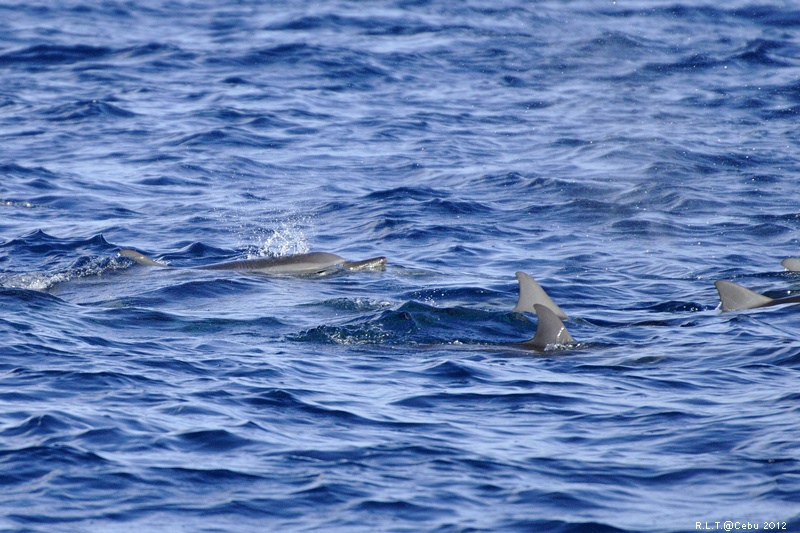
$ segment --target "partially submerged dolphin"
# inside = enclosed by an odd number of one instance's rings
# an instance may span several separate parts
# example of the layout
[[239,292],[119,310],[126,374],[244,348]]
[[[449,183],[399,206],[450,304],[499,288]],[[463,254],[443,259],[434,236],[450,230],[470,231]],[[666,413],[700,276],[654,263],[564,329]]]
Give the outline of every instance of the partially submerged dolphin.
[[519,284],[519,296],[517,305],[513,309],[514,312],[532,312],[538,314],[535,308],[535,304],[541,304],[547,307],[557,315],[561,319],[567,319],[568,317],[549,296],[539,284],[530,276],[523,272],[516,272],[515,274]]
[[575,344],[574,340],[561,320],[556,313],[544,304],[537,303],[533,305],[534,311],[538,316],[538,326],[534,337],[526,342],[510,344],[511,346],[524,349],[531,349],[537,351],[544,351]]
[[719,280],[715,282],[720,298],[722,311],[729,311],[749,309],[795,303],[800,303],[800,295],[774,299],[762,294],[757,293],[735,283],[721,280]]
[[785,268],[790,271],[796,272],[800,272],[800,258],[787,258],[782,261],[781,264]]
[[[312,252],[303,254],[280,257],[240,260],[195,267],[200,270],[235,270],[270,275],[282,275],[305,276],[328,273],[337,270],[357,270],[380,269],[386,265],[386,257],[377,257],[360,261],[349,261],[335,254],[323,252]],[[172,268],[171,266],[151,259],[143,254],[132,249],[121,249],[119,254],[143,265],[165,268]]]
[[522,272],[516,272],[516,276],[519,283],[519,295],[517,305],[513,308],[513,312],[532,312],[537,314],[539,321],[535,335],[532,339],[522,343],[515,343],[511,345],[523,349],[532,349],[538,351],[543,351],[554,348],[575,344],[574,340],[562,322],[567,316],[532,277]]
[[[360,261],[348,261],[338,255],[324,252],[313,252],[283,257],[242,260],[212,264],[193,268],[203,270],[232,270],[252,272],[273,275],[310,275],[326,273],[338,269],[359,270],[384,268],[386,261],[386,257],[377,257]],[[561,320],[568,317],[546,293],[533,278],[521,272],[516,273],[520,288],[518,303],[513,310],[517,312],[532,312],[538,314],[538,325],[534,337],[527,341],[509,344],[508,346],[528,350],[544,351],[575,344],[574,340]],[[143,265],[164,268],[172,268],[171,266],[154,260],[139,252],[129,249],[121,249],[119,254]]]
[[[757,293],[733,282],[719,280],[715,282],[720,298],[722,311],[730,311],[768,307],[786,304],[796,303],[800,303],[800,296],[791,296],[783,298],[771,298],[765,295]],[[786,258],[780,264],[789,271],[800,272],[800,258]]]

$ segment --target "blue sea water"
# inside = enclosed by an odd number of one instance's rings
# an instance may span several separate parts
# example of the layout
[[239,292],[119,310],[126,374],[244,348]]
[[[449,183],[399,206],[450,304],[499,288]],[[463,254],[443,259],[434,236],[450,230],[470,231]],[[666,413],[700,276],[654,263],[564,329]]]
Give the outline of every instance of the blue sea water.
[[[800,276],[782,271],[781,259],[800,255],[800,9],[795,2],[428,0],[258,2],[53,1],[0,4],[0,528],[4,531],[268,531],[605,532],[718,530],[726,522],[786,532],[800,529],[800,348],[797,305],[721,314],[713,281],[730,279],[775,297],[800,291]],[[304,278],[142,267],[117,254],[130,246],[177,267],[322,249],[353,259],[386,255],[387,269]],[[574,350],[531,353],[503,346],[532,337],[537,317],[510,312],[517,300],[516,270],[532,274],[571,317],[566,325],[579,344]]]

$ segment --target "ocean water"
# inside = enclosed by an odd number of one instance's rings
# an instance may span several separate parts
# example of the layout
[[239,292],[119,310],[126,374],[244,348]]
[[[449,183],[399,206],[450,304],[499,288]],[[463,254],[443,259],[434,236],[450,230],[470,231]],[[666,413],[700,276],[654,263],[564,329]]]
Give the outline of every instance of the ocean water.
[[[0,530],[15,531],[653,532],[740,529],[798,531],[800,524],[800,349],[798,305],[721,314],[713,281],[726,278],[775,297],[800,292],[800,276],[782,271],[781,259],[800,255],[800,9],[795,2],[431,0],[257,2],[259,1],[2,2],[0,12]],[[386,255],[387,269],[301,278],[144,267],[118,255],[120,248],[134,248],[177,267],[322,249],[353,259]],[[539,354],[506,346],[532,337],[537,317],[511,312],[517,297],[516,270],[533,275],[571,317],[566,323],[578,346]]]

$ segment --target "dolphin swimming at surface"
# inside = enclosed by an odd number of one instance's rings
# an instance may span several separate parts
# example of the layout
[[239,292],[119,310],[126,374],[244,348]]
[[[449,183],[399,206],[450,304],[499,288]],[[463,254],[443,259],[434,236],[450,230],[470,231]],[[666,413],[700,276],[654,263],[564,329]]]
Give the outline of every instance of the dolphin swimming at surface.
[[517,305],[511,311],[518,312],[532,312],[538,314],[535,308],[535,304],[541,304],[547,307],[557,315],[561,320],[569,318],[549,296],[539,284],[530,276],[523,272],[516,272],[515,274],[519,284],[519,296]]
[[790,271],[796,272],[800,272],[800,258],[787,258],[782,261],[781,264],[785,268]]
[[762,294],[757,293],[735,283],[721,280],[719,280],[715,282],[720,298],[722,311],[731,311],[773,306],[794,303],[800,303],[800,295],[774,299]]
[[[377,257],[360,261],[348,261],[338,255],[324,252],[312,252],[292,256],[243,260],[219,263],[194,268],[204,270],[235,270],[277,275],[311,275],[325,273],[337,269],[358,270],[383,268],[386,263],[386,257]],[[519,271],[516,276],[520,284],[520,292],[518,304],[513,310],[519,312],[529,311],[538,314],[538,325],[534,337],[521,343],[511,343],[506,346],[527,350],[544,351],[576,343],[559,317],[567,317],[538,284],[534,279]],[[119,254],[143,265],[164,268],[172,268],[171,266],[154,260],[139,252],[129,249],[121,249]]]
[[[386,265],[386,257],[377,257],[359,261],[349,261],[335,254],[323,252],[313,252],[281,257],[238,260],[196,267],[192,267],[201,270],[231,270],[273,275],[307,276],[327,273],[341,269],[348,270],[357,270],[380,269]],[[172,268],[171,266],[151,259],[143,254],[132,249],[123,249],[118,253],[142,265],[165,268]]]
[[547,352],[573,348],[577,344],[561,320],[548,306],[536,303],[534,311],[538,317],[538,325],[534,336],[527,341],[490,344],[471,344],[461,345],[461,347],[470,349],[491,350],[499,349],[503,351],[511,349],[527,352]]
[[512,312],[531,312],[537,314],[539,322],[534,337],[526,342],[510,344],[511,346],[528,350],[545,351],[554,347],[576,344],[574,340],[561,320],[569,318],[533,278],[524,272],[515,272],[519,285],[519,292],[518,301]]
[[536,332],[533,338],[524,342],[511,344],[512,347],[538,351],[547,351],[554,348],[575,344],[574,340],[561,320],[554,311],[544,304],[537,303],[533,305],[539,321]]

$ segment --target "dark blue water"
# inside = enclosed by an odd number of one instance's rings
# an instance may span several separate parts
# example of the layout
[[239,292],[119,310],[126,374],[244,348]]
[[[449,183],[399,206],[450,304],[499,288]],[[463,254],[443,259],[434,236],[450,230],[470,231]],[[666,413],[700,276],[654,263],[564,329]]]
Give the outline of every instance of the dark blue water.
[[[524,1],[238,2],[63,2],[0,5],[0,527],[5,531],[548,531],[692,531],[729,520],[794,532],[800,527],[800,352],[798,306],[720,314],[713,281],[727,278],[776,297],[800,290],[799,275],[783,272],[779,260],[800,254],[800,10],[793,2]],[[387,255],[387,269],[300,279],[142,267],[117,254],[125,246],[178,266],[323,249],[354,259]],[[568,314],[578,349],[536,355],[502,346],[532,337],[537,317],[510,312],[517,299],[516,270],[532,274]]]

